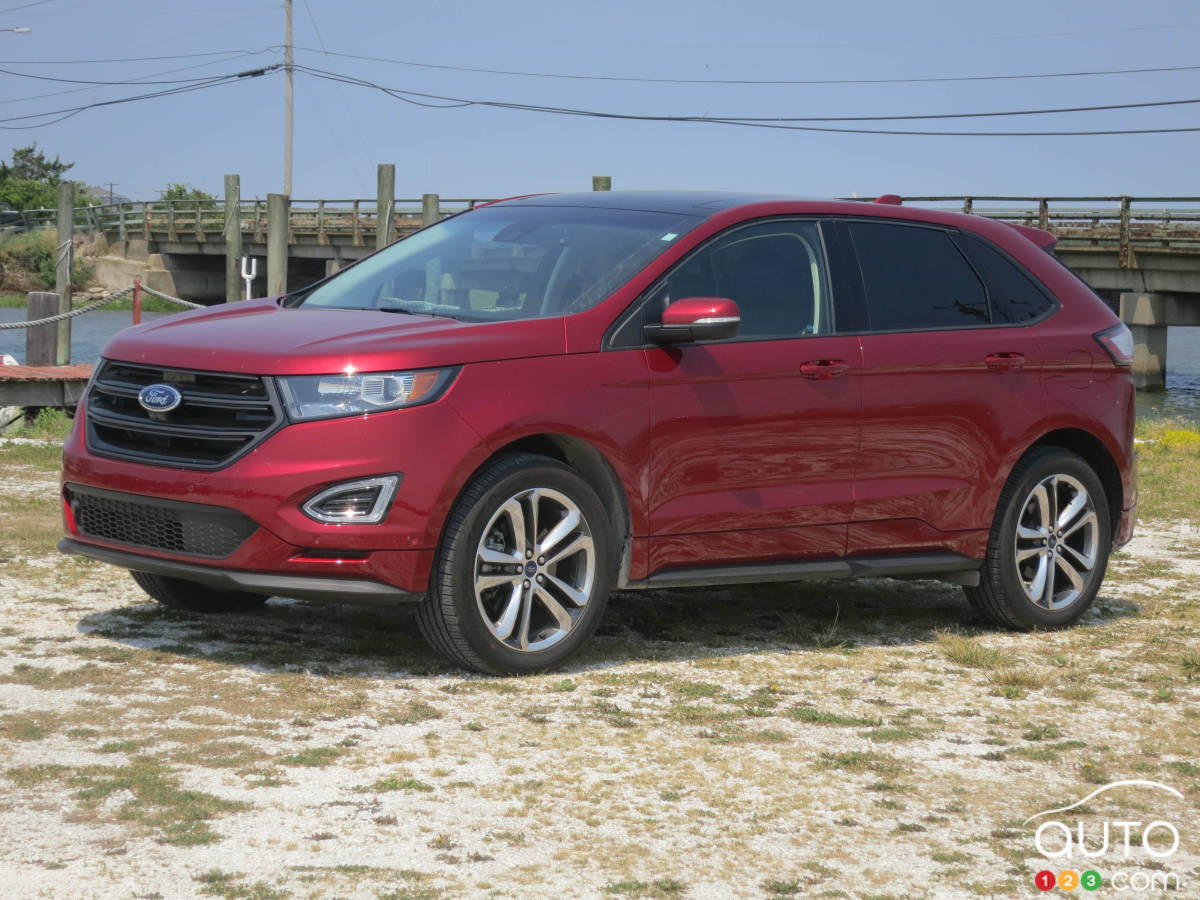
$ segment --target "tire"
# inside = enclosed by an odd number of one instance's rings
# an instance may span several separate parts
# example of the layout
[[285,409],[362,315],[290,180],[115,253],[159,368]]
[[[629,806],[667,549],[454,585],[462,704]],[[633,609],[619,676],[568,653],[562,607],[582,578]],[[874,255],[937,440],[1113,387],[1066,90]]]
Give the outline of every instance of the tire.
[[172,609],[196,613],[248,612],[262,606],[268,599],[267,595],[238,591],[220,590],[195,582],[168,576],[132,571],[131,575],[136,583],[157,602]]
[[595,490],[572,468],[546,457],[523,453],[504,457],[484,469],[465,489],[449,515],[433,566],[429,594],[416,611],[419,628],[430,645],[448,660],[465,668],[489,674],[523,674],[548,670],[565,663],[593,633],[603,613],[615,568],[612,541],[605,509]]
[[990,622],[1013,630],[1066,627],[1076,622],[1093,603],[1103,580],[1112,540],[1111,518],[1105,490],[1095,472],[1080,456],[1058,447],[1042,447],[1028,454],[1015,466],[999,499],[979,586],[963,588],[973,607]]

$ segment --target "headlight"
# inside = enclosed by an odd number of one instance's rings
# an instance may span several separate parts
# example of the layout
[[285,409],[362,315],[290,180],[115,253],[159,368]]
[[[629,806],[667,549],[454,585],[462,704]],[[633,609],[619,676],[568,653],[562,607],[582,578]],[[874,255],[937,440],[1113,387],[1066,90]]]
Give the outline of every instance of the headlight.
[[403,408],[431,402],[442,394],[459,370],[452,368],[396,372],[279,377],[278,381],[290,418],[299,421],[357,415]]

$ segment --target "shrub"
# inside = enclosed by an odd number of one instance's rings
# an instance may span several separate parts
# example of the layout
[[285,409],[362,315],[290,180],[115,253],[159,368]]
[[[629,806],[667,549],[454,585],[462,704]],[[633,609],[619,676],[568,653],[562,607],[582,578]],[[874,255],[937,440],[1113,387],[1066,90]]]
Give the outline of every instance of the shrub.
[[[53,290],[56,282],[55,262],[55,252],[57,244],[57,232],[51,228],[16,234],[0,243],[0,263],[6,271],[25,272],[29,283],[34,289]],[[72,272],[72,286],[77,289],[85,287],[90,283],[94,275],[94,266],[86,259],[76,255]]]

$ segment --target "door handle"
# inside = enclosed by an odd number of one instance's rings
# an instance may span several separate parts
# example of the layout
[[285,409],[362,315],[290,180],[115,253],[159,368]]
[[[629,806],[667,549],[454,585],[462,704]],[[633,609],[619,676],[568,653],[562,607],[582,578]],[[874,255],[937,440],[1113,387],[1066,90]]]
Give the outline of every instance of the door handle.
[[1022,368],[1026,361],[1025,355],[1017,352],[1002,352],[989,354],[984,358],[988,369],[1001,372],[1012,371]]
[[828,381],[846,374],[849,370],[849,364],[841,360],[815,360],[802,363],[799,370],[803,376],[811,380]]

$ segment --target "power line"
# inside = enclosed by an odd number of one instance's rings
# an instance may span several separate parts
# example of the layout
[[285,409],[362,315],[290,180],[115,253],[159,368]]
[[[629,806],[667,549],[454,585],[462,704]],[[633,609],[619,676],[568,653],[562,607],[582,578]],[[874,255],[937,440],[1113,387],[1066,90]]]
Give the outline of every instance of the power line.
[[[4,74],[37,80],[93,86],[136,85],[177,84],[189,83],[201,80],[196,78],[168,80],[158,80],[154,81],[142,79],[136,80],[122,80],[108,81],[84,79],[74,79],[17,72],[0,67],[0,74]],[[231,77],[229,76],[213,76],[217,77]]]
[[[131,85],[144,84],[149,84],[154,82],[140,80],[143,78],[147,79],[156,78],[160,76],[231,61],[241,54],[237,54],[232,57],[184,66],[149,74],[133,79],[127,83]],[[23,102],[32,100],[77,93],[89,90],[95,85],[84,85],[86,86],[24,97],[0,99],[0,105]]]
[[416,68],[534,78],[654,84],[701,85],[862,85],[964,82],[1104,76],[1200,70],[1200,65],[1192,65],[1089,70],[1044,73],[861,79],[701,79],[667,78],[590,74],[538,72],[419,62],[409,60],[330,51],[297,46],[296,50],[358,60],[381,62]]
[[258,55],[270,52],[277,52],[279,44],[258,50],[233,49],[229,50],[174,54],[142,57],[110,58],[97,59],[41,60],[0,60],[0,64],[11,65],[61,65],[135,62],[168,60],[228,55]]
[[31,2],[16,6],[1,10],[0,9],[0,14],[3,14],[46,4],[53,1],[51,0],[35,0],[35,2]]
[[[365,148],[369,145],[364,136],[359,125],[357,117],[346,95],[343,85],[338,84],[337,88],[339,95],[342,99],[344,109],[349,118],[358,139],[357,146],[369,170],[371,165],[371,161]],[[329,55],[318,25],[308,0],[303,0],[304,7],[323,53],[328,57]],[[334,136],[342,150],[347,163],[350,164],[350,155],[342,141],[338,130],[330,125],[330,131]],[[314,93],[310,98],[321,116],[326,119],[325,113]],[[354,169],[360,184],[364,184],[363,176]]]
[[[793,49],[872,47],[984,42],[1087,36],[1182,28],[1200,25],[1200,20],[1183,22],[1076,31],[970,36],[897,40],[837,42],[751,44],[734,44],[726,42],[715,46],[722,48],[770,48]],[[710,47],[715,45],[695,43],[676,43],[663,46],[693,48]]]
[[[223,76],[218,76],[189,85],[182,85],[133,96],[94,102],[74,107],[40,113],[0,118],[0,129],[9,130],[26,130],[59,123],[89,109],[116,105],[191,92],[236,82],[244,78],[258,77],[278,70],[283,67],[280,63],[262,68]],[[43,119],[51,116],[59,116],[49,121],[23,125],[9,125],[4,123]]]
[[948,119],[1071,113],[1190,104],[1200,103],[1200,98],[1135,104],[1115,104],[1081,107],[972,113],[928,114],[897,116],[795,117],[691,116],[622,113],[501,101],[468,99],[386,87],[365,80],[304,66],[296,66],[297,70],[317,77],[375,89],[404,102],[439,108],[452,108],[472,105],[562,115],[638,121],[681,122],[706,123],[814,131],[844,131],[848,133],[904,134],[970,136],[1028,136],[1169,133],[1200,130],[1195,128],[1047,131],[1039,132],[955,132],[897,131],[835,128],[826,126],[800,125],[795,123],[865,122],[924,119]]
[[[558,115],[633,121],[708,124],[816,132],[888,135],[983,137],[1085,136],[1200,132],[1200,127],[1054,130],[1030,131],[939,131],[844,127],[822,123],[848,122],[881,122],[903,120],[930,120],[1076,113],[1199,104],[1200,98],[1139,103],[980,112],[875,116],[790,117],[688,116],[625,113],[494,100],[471,99],[391,88],[360,78],[297,64],[296,70],[320,79],[376,90],[405,103],[440,109],[475,106]],[[0,128],[12,130],[33,128],[62,121],[89,109],[190,92],[278,71],[284,67],[281,62],[257,69],[191,80],[175,86],[144,94],[91,103],[76,107],[0,119]],[[8,125],[4,123],[42,119],[56,115],[60,118],[31,125]]]

